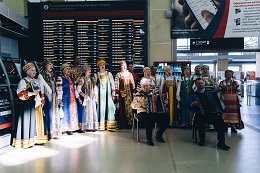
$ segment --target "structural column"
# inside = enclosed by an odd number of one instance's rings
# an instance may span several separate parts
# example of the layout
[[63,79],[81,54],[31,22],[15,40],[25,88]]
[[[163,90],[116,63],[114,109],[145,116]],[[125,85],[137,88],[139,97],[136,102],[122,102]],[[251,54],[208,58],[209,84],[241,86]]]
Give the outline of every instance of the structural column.
[[[149,0],[148,3],[149,10],[148,17],[148,30],[149,34],[148,39],[149,44],[148,53],[148,66],[152,65],[154,61],[171,61],[176,60],[176,53],[173,53],[175,50],[173,48],[172,44],[176,44],[176,40],[172,40],[171,37],[171,20],[166,18],[166,10],[171,9],[171,2],[173,1],[167,0],[162,1],[154,0]],[[172,55],[173,55],[174,54],[174,59]]]
[[260,69],[259,71],[260,63],[260,54],[258,51],[256,54],[256,68],[257,66],[256,71],[256,75],[255,73],[256,77],[256,78],[260,79]]
[[217,81],[221,79],[223,80],[225,78],[224,73],[224,71],[228,69],[228,59],[218,59],[217,62],[216,67]]

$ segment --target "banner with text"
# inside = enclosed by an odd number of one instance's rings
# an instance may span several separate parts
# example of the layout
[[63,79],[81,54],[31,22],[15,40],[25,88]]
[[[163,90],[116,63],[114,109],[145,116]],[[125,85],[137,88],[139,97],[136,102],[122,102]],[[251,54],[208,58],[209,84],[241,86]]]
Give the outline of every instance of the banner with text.
[[172,39],[179,38],[224,38],[247,37],[260,37],[260,0],[172,0],[172,12],[171,35]]

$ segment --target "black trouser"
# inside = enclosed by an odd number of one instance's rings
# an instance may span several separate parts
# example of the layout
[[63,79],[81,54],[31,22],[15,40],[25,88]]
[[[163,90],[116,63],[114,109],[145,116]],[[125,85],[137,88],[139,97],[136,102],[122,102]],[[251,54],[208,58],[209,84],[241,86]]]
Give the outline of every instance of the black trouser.
[[199,131],[199,134],[200,140],[205,141],[205,124],[208,123],[212,123],[214,127],[217,132],[217,138],[219,141],[220,142],[224,142],[225,140],[224,134],[225,126],[223,119],[221,114],[214,114],[205,116],[205,115],[200,114],[196,114],[195,116],[195,120],[197,124],[197,127]]
[[156,135],[157,138],[161,138],[164,132],[167,128],[169,124],[169,116],[165,114],[157,113],[152,113],[140,112],[142,113],[138,113],[137,116],[139,120],[145,123],[146,129],[146,133],[147,139],[148,141],[152,141],[152,132],[155,125],[155,123],[156,121],[158,126],[157,130]]

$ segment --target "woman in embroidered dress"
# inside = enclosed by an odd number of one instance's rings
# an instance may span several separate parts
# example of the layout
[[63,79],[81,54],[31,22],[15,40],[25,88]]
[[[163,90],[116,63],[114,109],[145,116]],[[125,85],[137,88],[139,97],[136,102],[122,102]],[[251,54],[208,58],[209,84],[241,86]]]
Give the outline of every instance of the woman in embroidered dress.
[[178,101],[178,106],[180,110],[180,113],[179,126],[183,127],[187,127],[190,128],[192,123],[193,113],[193,112],[187,109],[187,101],[192,93],[192,87],[194,82],[191,77],[190,72],[190,68],[189,66],[185,66],[184,69],[184,74],[183,76],[178,83],[176,96]]
[[[41,88],[39,82],[35,81],[36,69],[33,63],[27,63],[23,68],[24,72],[28,75],[19,82],[17,90],[18,97],[20,100],[20,105],[19,103],[20,108],[18,120],[17,125],[15,131],[13,142],[13,146],[16,148],[28,148],[34,146],[34,144],[45,144],[47,141],[47,136],[44,135],[44,124],[42,108],[42,104],[44,104],[44,97],[43,90],[41,90],[42,93],[40,98],[40,90],[34,90],[34,88]],[[32,81],[34,84],[38,84],[38,86],[32,86]]]
[[127,65],[125,61],[121,61],[119,64],[121,71],[116,74],[115,81],[115,88],[117,99],[119,102],[120,115],[118,124],[119,128],[130,128],[132,124],[133,115],[132,114],[132,109],[130,105],[132,101],[133,97],[133,93],[135,92],[135,84],[134,79],[132,75],[127,69]]
[[62,93],[62,98],[63,99],[58,101],[61,102],[61,100],[63,104],[62,108],[64,113],[64,117],[61,120],[61,130],[64,134],[65,131],[68,135],[72,135],[72,132],[77,130],[79,129],[78,122],[78,114],[77,109],[76,98],[80,99],[79,98],[78,92],[76,92],[75,84],[73,80],[70,77],[70,68],[69,64],[65,63],[61,65],[62,76],[57,79],[62,81],[62,88],[63,94]]
[[231,127],[231,132],[236,133],[237,133],[236,128],[239,129],[240,129],[244,128],[243,121],[242,123],[240,111],[239,101],[238,97],[237,92],[239,86],[238,82],[232,79],[233,75],[233,71],[231,70],[226,70],[225,73],[225,77],[226,79],[220,82],[219,86],[221,91],[222,98],[225,104],[226,111],[224,113],[223,111],[222,117],[227,127]]
[[169,126],[173,126],[174,127],[178,126],[179,117],[177,107],[176,91],[177,89],[176,79],[175,76],[172,75],[172,71],[170,66],[166,66],[164,67],[165,75],[164,84],[162,93],[166,95],[168,97],[169,103],[169,110],[168,114],[170,118],[170,122]]
[[[148,79],[150,82],[150,90],[151,90],[153,94],[159,94],[159,89],[156,83],[157,83],[155,78],[151,76],[151,71],[150,67],[144,67],[143,71],[144,77],[141,78],[141,80],[144,78]],[[137,88],[137,91],[141,91],[142,87],[141,89],[141,85],[139,81]]]
[[77,90],[80,95],[80,98],[82,102],[81,106],[83,107],[82,111],[78,112],[79,118],[79,125],[80,129],[82,132],[86,132],[86,130],[94,131],[98,130],[98,122],[97,111],[96,109],[98,96],[97,93],[97,89],[93,79],[91,76],[91,70],[90,65],[86,64],[82,67],[84,72],[83,77],[78,78],[77,81]]
[[45,95],[45,103],[43,108],[45,114],[44,119],[45,127],[45,131],[47,134],[49,140],[53,139],[57,139],[60,138],[61,134],[60,125],[60,116],[58,106],[58,98],[61,99],[63,93],[58,90],[57,89],[57,85],[55,77],[55,75],[53,67],[53,63],[49,60],[44,60],[43,64],[42,65],[41,73],[38,77],[40,80],[43,86]]
[[101,59],[97,61],[97,65],[99,68],[99,72],[96,73],[94,77],[95,79],[98,90],[98,99],[99,97],[98,106],[98,112],[99,126],[99,130],[112,130],[116,128],[115,113],[115,106],[113,100],[114,102],[115,96],[115,86],[113,77],[111,73],[106,71],[105,68],[106,61],[102,59]]

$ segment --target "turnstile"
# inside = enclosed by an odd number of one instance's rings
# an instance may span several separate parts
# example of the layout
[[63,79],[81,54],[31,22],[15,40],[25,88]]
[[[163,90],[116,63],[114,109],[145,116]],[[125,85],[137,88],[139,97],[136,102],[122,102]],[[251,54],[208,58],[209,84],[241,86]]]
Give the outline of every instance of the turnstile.
[[10,145],[13,132],[14,131],[15,117],[18,117],[18,108],[19,110],[18,97],[16,91],[18,84],[21,78],[16,65],[15,64],[14,60],[10,58],[5,58],[1,57],[0,60],[0,148],[3,148]]

